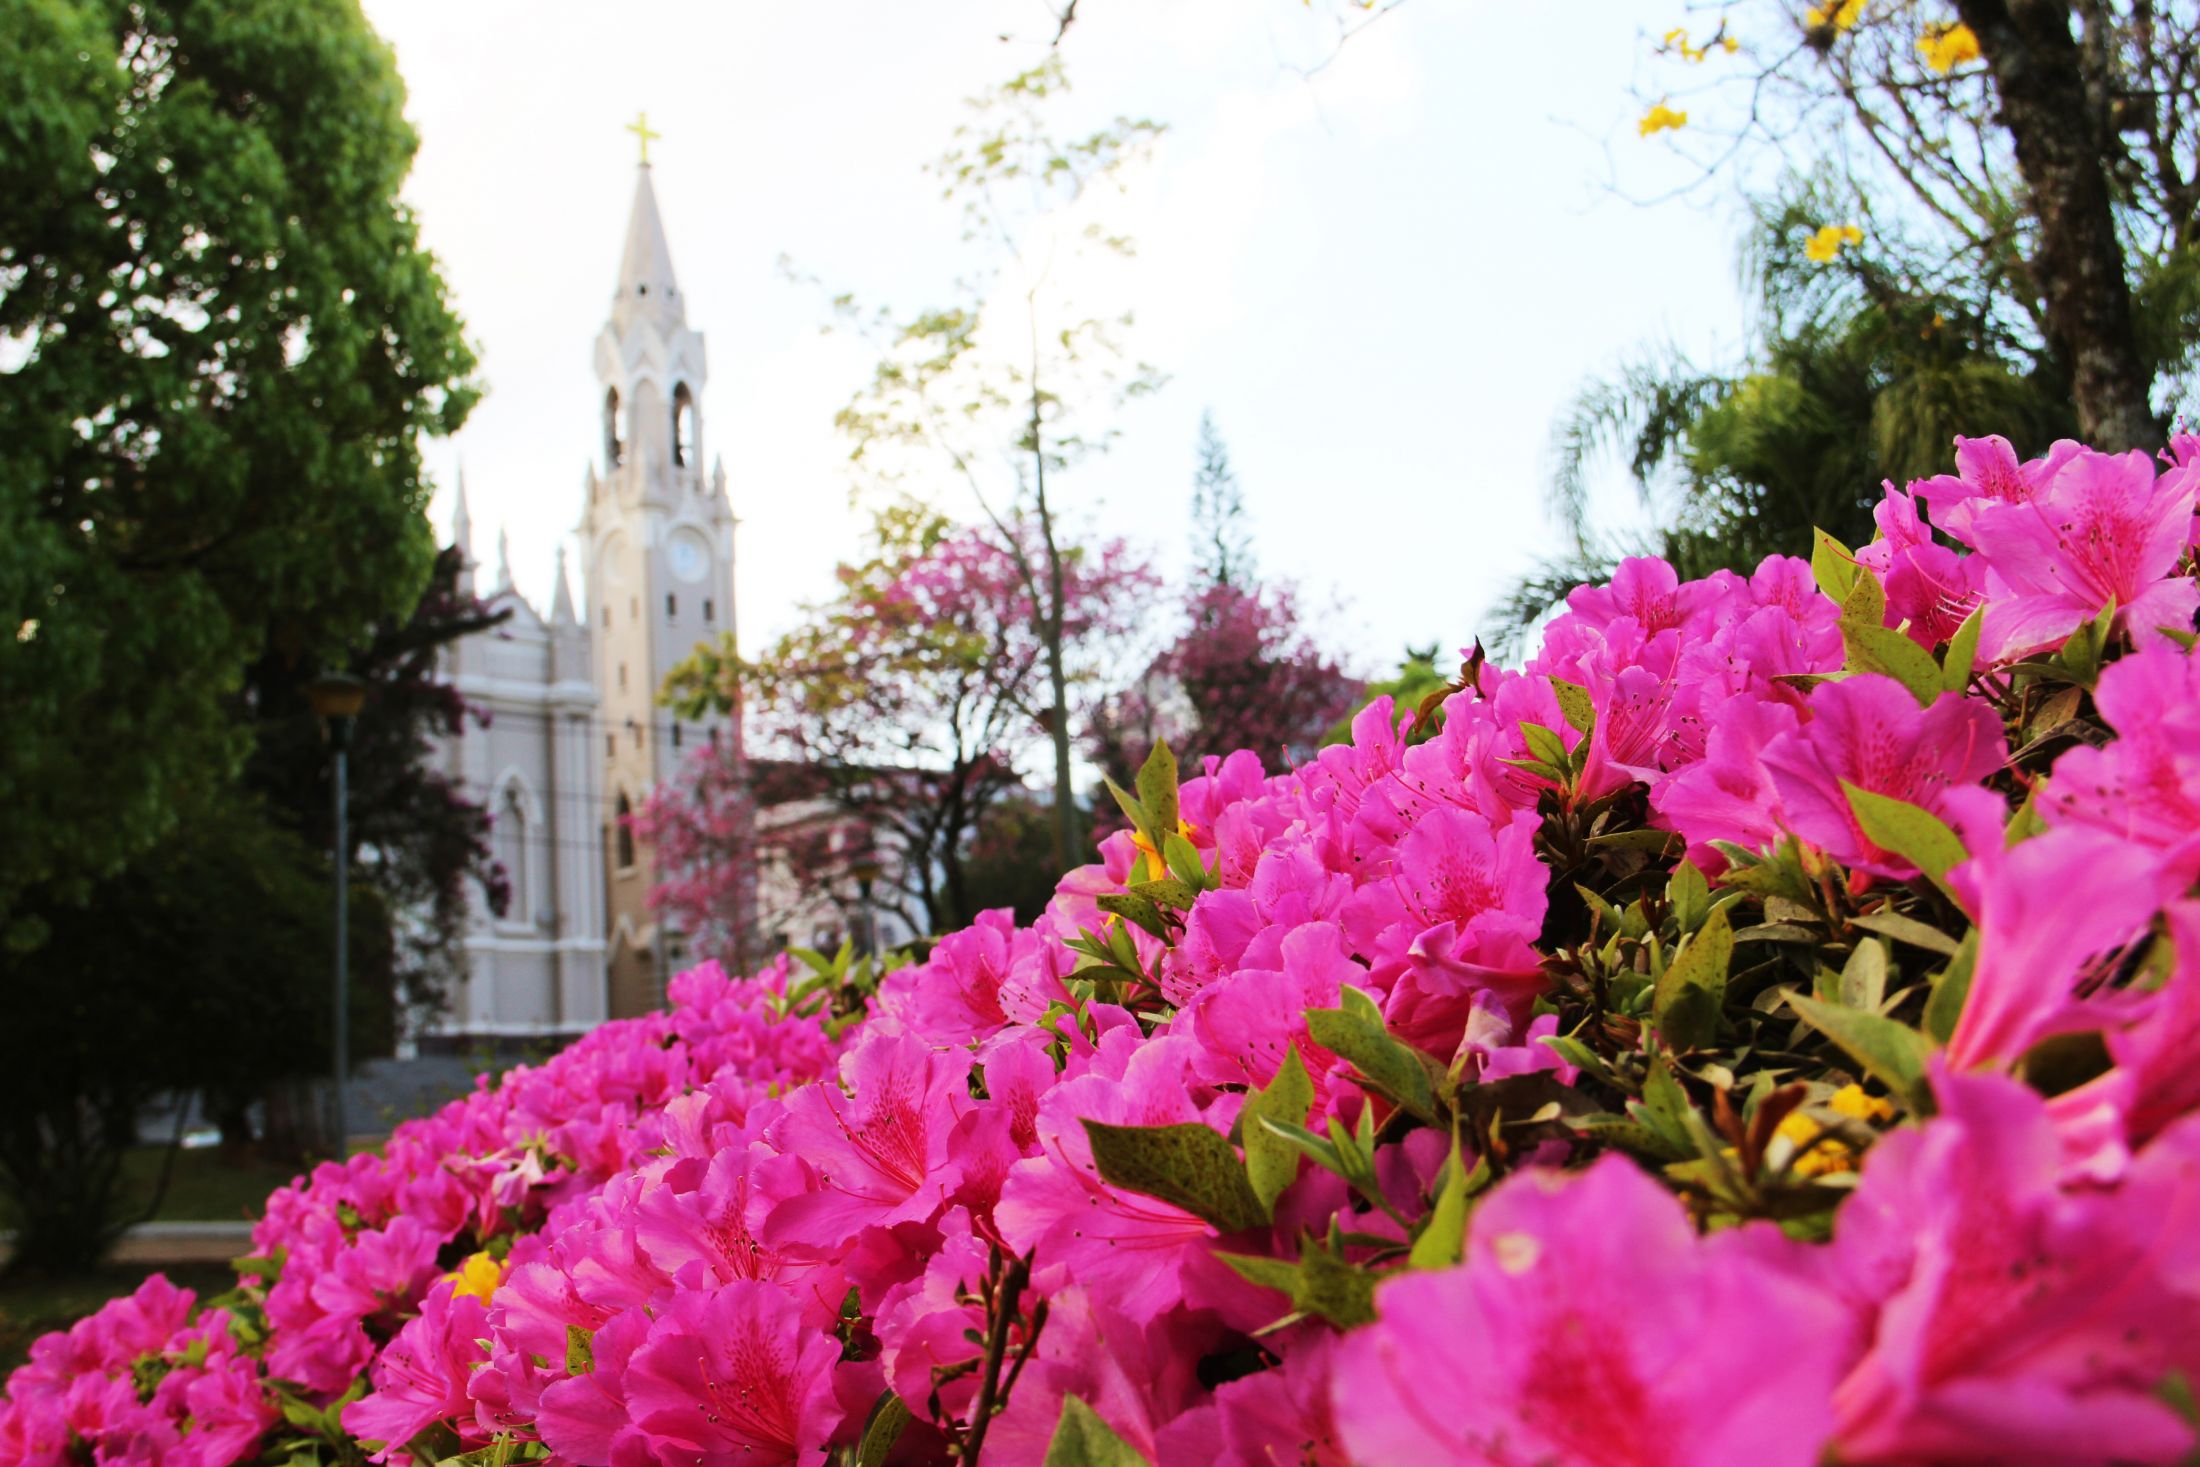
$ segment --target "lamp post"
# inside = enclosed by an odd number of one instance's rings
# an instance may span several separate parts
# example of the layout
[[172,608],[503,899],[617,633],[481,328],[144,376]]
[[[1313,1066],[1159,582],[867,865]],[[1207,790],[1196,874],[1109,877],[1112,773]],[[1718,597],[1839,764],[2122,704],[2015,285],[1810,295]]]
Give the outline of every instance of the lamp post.
[[341,1162],[346,1144],[348,1069],[348,751],[355,723],[366,697],[366,684],[357,677],[333,672],[321,676],[301,689],[316,716],[320,719],[333,754],[334,981],[332,1039],[332,1122],[333,1154]]
[[858,882],[862,933],[860,948],[862,956],[875,956],[878,946],[876,914],[873,898],[874,884],[882,873],[882,866],[874,856],[866,854],[852,864],[851,871]]

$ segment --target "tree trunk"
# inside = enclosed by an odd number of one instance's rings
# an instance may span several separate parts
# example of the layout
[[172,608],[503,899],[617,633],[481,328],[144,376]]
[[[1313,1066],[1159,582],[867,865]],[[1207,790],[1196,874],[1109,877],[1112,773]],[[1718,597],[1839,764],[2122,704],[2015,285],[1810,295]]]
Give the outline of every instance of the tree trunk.
[[2123,249],[2116,232],[2107,162],[2117,140],[2106,129],[2104,100],[2089,96],[2069,0],[1956,0],[1957,13],[1975,34],[1994,81],[2002,124],[2008,132],[2041,229],[2035,271],[2044,299],[2049,346],[2069,371],[2081,434],[2100,450],[2154,449],[2163,442],[2161,427],[2150,406],[2151,374],[2138,349]]
[[1077,814],[1071,780],[1071,751],[1063,641],[1066,622],[1065,580],[1060,549],[1053,530],[1045,485],[1045,456],[1035,352],[1031,405],[1030,432],[1034,464],[1035,503],[1047,562],[1049,603],[1039,611],[1050,687],[1050,728],[1055,764],[1054,818],[1054,857],[1058,875],[1065,874],[1077,863]]

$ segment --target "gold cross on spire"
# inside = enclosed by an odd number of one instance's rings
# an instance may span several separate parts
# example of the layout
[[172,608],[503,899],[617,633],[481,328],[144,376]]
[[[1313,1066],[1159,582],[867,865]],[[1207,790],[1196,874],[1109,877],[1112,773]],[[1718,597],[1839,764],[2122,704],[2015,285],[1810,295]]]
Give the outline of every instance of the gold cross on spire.
[[641,111],[634,122],[625,126],[625,130],[635,133],[638,137],[640,144],[640,162],[644,167],[648,164],[648,145],[651,140],[661,138],[662,134],[650,129],[647,123],[646,111]]

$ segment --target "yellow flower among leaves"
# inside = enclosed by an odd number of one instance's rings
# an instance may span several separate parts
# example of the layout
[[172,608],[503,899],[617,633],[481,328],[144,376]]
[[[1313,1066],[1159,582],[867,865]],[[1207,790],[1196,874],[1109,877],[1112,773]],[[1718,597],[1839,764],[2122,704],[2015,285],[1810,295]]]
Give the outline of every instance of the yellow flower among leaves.
[[1683,128],[1688,123],[1688,113],[1684,110],[1673,110],[1662,101],[1650,109],[1638,122],[1638,131],[1641,136],[1648,137],[1658,132]]
[[1928,69],[1936,74],[1945,75],[1958,66],[1980,60],[1981,54],[1976,35],[1966,24],[1952,23],[1929,27],[1916,43]]
[[[1781,1121],[1775,1133],[1778,1139],[1787,1143],[1796,1157],[1792,1170],[1800,1176],[1811,1177],[1854,1171],[1858,1165],[1855,1153],[1845,1142],[1829,1138],[1820,1140],[1825,1128],[1801,1112],[1791,1113]],[[1883,1123],[1893,1119],[1896,1111],[1888,1101],[1867,1095],[1859,1085],[1851,1083],[1834,1092],[1825,1107],[1850,1120]]]
[[1861,229],[1852,225],[1836,225],[1828,224],[1821,227],[1806,241],[1804,251],[1807,258],[1815,263],[1828,263],[1834,260],[1844,246],[1860,244],[1863,238]]
[[487,1252],[476,1252],[465,1259],[456,1272],[445,1277],[456,1282],[452,1296],[472,1296],[487,1304],[501,1283],[505,1271],[502,1263]]

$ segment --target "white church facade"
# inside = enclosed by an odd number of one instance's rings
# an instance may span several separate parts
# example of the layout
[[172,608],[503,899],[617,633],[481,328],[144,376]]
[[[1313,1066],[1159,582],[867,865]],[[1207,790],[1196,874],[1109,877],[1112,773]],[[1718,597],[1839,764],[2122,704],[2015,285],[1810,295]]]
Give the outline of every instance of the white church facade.
[[[647,162],[639,172],[611,313],[593,349],[601,406],[600,440],[583,479],[578,526],[581,596],[575,600],[562,548],[547,615],[515,590],[500,534],[497,579],[483,598],[511,614],[497,626],[460,640],[447,652],[446,677],[487,719],[441,750],[463,793],[492,812],[491,840],[511,888],[507,910],[497,915],[478,894],[465,944],[467,974],[427,1041],[558,1039],[658,1004],[666,974],[684,958],[677,939],[650,916],[650,862],[622,820],[697,747],[735,736],[728,724],[680,720],[655,700],[666,675],[696,647],[734,629],[734,520],[722,463],[706,471],[703,401],[708,368],[704,336],[688,324]],[[454,530],[475,590],[470,518],[461,478]]]

